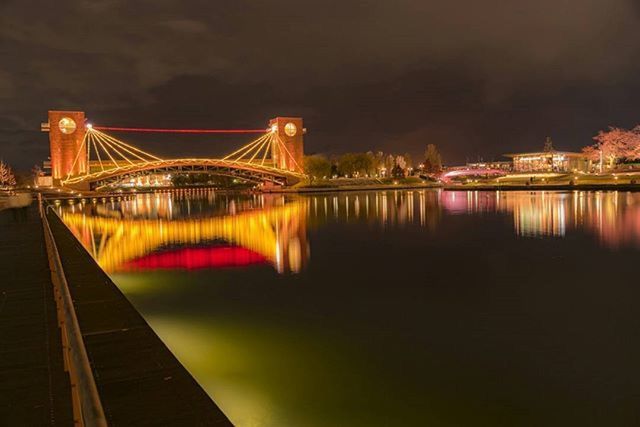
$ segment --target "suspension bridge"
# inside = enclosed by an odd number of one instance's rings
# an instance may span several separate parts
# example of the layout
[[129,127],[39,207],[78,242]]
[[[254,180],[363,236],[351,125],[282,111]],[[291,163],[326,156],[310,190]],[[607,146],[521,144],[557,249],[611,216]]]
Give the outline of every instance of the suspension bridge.
[[[300,117],[277,117],[271,120],[267,129],[179,129],[94,126],[86,122],[85,113],[80,111],[49,111],[48,122],[42,124],[42,130],[49,133],[51,168],[52,181],[54,185],[82,190],[96,190],[117,186],[126,181],[130,182],[145,176],[203,173],[234,178],[264,186],[281,186],[294,184],[305,177],[303,167],[303,136],[306,130]],[[113,136],[113,132],[130,132],[189,134],[257,134],[258,136],[245,145],[229,154],[219,158],[163,158]]]

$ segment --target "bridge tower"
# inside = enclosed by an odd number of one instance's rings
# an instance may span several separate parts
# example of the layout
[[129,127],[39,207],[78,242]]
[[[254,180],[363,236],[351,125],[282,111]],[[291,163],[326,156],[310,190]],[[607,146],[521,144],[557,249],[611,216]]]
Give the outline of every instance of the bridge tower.
[[303,127],[303,119],[298,117],[277,117],[270,120],[269,126],[271,130],[282,142],[285,148],[284,152],[278,147],[278,143],[273,145],[271,154],[273,161],[275,167],[295,172],[304,173],[303,168],[303,158],[304,154],[303,137],[307,130]]
[[87,150],[83,149],[81,150],[86,132],[85,113],[80,111],[62,111],[50,110],[48,113],[48,123],[43,124],[43,131],[49,131],[51,169],[54,183],[70,175],[72,176],[86,173],[88,165]]

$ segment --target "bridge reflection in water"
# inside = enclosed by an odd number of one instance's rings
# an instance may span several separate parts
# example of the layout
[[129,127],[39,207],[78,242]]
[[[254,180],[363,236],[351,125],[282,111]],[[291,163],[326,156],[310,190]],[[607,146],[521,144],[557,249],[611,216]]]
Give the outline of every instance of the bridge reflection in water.
[[376,227],[420,227],[426,232],[435,231],[447,215],[495,212],[511,215],[515,234],[525,237],[563,236],[578,229],[596,234],[602,243],[612,247],[628,244],[640,245],[640,194],[617,192],[495,192],[427,190],[413,191],[387,191],[356,193],[335,193],[307,196],[254,195],[234,196],[219,195],[210,190],[183,190],[174,192],[139,195],[130,200],[70,205],[59,210],[64,221],[106,272],[114,272],[134,269],[201,268],[216,268],[268,263],[281,273],[297,273],[304,267],[310,255],[307,227],[318,227],[331,221],[364,223]]
[[[308,256],[308,245],[306,237],[306,204],[301,201],[293,201],[289,203],[270,203],[279,201],[260,199],[261,207],[257,210],[249,200],[242,207],[238,207],[241,203],[228,198],[222,203],[228,214],[213,216],[211,211],[203,211],[203,200],[191,199],[194,194],[180,192],[173,195],[167,193],[151,195],[141,195],[132,200],[115,201],[102,205],[95,203],[61,209],[61,218],[107,273],[137,268],[192,268],[234,266],[266,262],[274,266],[279,273],[300,272]],[[184,198],[186,194],[190,194],[177,209],[176,202]],[[209,200],[215,198],[214,192],[204,193]]]

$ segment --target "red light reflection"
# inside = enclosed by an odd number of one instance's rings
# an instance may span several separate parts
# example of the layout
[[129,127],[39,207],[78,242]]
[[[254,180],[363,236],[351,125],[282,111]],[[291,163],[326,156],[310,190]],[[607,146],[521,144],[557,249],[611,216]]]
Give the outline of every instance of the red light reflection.
[[123,271],[140,270],[160,270],[182,269],[191,270],[213,268],[222,268],[239,267],[267,263],[267,259],[261,255],[257,253],[241,247],[233,246],[216,246],[212,247],[208,247],[186,248],[155,253],[125,263],[119,270]]

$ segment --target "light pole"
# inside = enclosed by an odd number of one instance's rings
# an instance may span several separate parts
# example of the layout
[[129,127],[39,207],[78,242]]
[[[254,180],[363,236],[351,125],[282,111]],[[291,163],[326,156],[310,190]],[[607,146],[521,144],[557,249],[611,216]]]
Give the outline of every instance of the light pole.
[[601,175],[603,172],[603,151],[601,147],[599,147],[600,157],[599,165],[600,173]]

